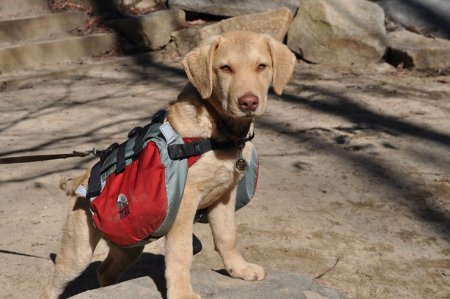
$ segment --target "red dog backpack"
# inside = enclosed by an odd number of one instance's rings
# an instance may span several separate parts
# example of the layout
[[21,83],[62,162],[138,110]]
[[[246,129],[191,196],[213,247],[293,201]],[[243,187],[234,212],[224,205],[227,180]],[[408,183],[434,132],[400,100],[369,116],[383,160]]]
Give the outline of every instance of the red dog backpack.
[[[121,144],[114,144],[104,151],[100,159],[91,170],[86,196],[90,201],[90,207],[94,224],[104,235],[108,240],[117,245],[125,247],[142,245],[165,235],[172,225],[177,213],[183,194],[189,166],[193,164],[205,152],[216,149],[223,149],[234,145],[227,142],[217,142],[211,139],[182,139],[171,127],[169,123],[164,121],[166,115],[166,111],[160,111],[152,117],[152,122],[144,127],[137,127],[128,134],[129,139]],[[255,192],[258,172],[258,159],[254,149],[251,163],[238,186],[237,193],[236,210],[246,205],[252,198]],[[207,222],[205,211],[198,211],[196,221]]]

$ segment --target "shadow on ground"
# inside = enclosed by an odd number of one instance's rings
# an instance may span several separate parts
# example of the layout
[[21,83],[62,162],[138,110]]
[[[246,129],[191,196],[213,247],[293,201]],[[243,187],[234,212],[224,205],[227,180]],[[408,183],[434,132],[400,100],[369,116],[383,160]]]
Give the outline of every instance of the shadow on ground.
[[[164,256],[162,255],[157,255],[149,253],[143,253],[139,260],[127,270],[121,278],[120,281],[121,282],[145,276],[149,276],[154,282],[162,296],[162,298],[166,298],[166,282],[164,276],[165,267]],[[102,263],[98,262],[93,262],[80,275],[67,286],[60,298],[67,298],[79,294],[88,290],[99,288],[96,272],[97,267]]]

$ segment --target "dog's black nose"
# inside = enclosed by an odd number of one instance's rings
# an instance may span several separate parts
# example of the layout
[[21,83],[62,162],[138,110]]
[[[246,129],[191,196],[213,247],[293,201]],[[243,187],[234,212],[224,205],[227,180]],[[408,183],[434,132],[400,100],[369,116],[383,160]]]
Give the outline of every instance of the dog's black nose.
[[254,111],[257,109],[259,102],[259,101],[258,97],[252,94],[245,94],[245,95],[238,98],[238,102],[240,110],[244,112],[253,111]]

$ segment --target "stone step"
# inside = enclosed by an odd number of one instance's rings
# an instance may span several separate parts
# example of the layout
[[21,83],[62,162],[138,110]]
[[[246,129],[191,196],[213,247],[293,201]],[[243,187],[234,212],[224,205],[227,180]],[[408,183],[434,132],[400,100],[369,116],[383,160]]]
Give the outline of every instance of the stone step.
[[88,17],[86,13],[77,11],[66,11],[68,12],[56,13],[50,13],[42,15],[22,18],[15,18],[4,20],[0,20],[0,46],[10,43],[14,43],[23,40],[36,40],[45,38],[48,39],[63,32],[68,32],[83,25],[86,21]]
[[49,13],[50,11],[48,4],[48,0],[15,0],[11,1],[3,0],[0,3],[0,20],[9,18],[14,17],[23,17],[30,16],[38,14]]
[[[181,65],[179,62],[172,60],[163,52],[145,52],[132,55],[115,56],[87,57],[73,61],[43,66],[36,69],[16,71],[16,72],[0,74],[0,92],[24,89],[32,86],[37,83],[67,76],[76,77],[96,77],[105,75],[109,78],[118,78],[130,80],[141,80],[142,76],[146,76],[147,68],[157,67],[161,65],[177,68],[181,70]],[[125,66],[125,71],[122,70]]]
[[[37,82],[45,81],[70,75],[71,76],[94,76],[104,72],[109,74],[114,72],[118,68],[125,65],[127,66],[134,65],[137,60],[140,61],[139,66],[143,64],[148,65],[156,59],[152,52],[133,56],[117,56],[95,57],[88,57],[80,59],[76,61],[68,62],[60,64],[56,64],[43,66],[38,69],[19,71],[11,73],[0,74],[0,92],[5,91],[17,90],[31,86]],[[126,76],[129,74],[122,74],[121,72],[120,76]],[[129,76],[135,76],[132,72]]]
[[84,57],[89,57],[101,55],[113,49],[116,43],[117,36],[112,33],[101,33],[84,36],[73,36],[43,41],[19,43],[11,46],[0,48],[0,74],[33,69],[38,69],[45,66],[75,61]]

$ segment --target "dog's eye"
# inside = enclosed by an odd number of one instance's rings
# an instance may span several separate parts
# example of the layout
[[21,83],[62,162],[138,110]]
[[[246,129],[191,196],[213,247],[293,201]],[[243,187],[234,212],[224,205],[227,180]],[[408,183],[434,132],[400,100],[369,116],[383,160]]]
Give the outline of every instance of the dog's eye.
[[264,71],[266,69],[267,65],[265,64],[259,64],[257,68],[257,71],[260,72]]
[[224,65],[220,67],[221,70],[227,73],[232,73],[232,71],[231,67],[227,65]]

